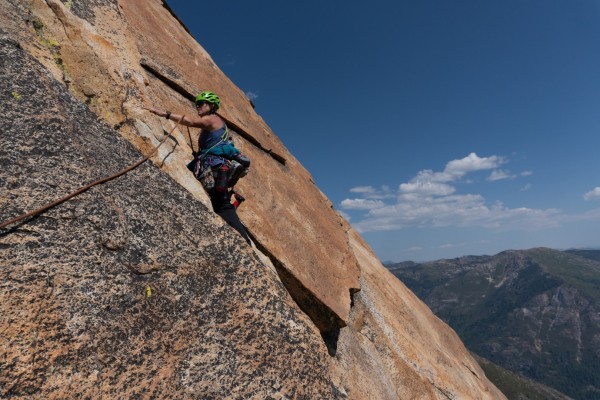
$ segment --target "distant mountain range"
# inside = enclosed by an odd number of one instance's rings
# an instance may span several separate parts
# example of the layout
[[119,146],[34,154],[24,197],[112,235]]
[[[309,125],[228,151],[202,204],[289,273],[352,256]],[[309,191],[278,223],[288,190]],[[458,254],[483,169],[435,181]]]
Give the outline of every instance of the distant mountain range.
[[576,399],[600,399],[600,250],[575,250],[561,251],[545,248],[537,248],[523,251],[506,251],[493,256],[472,256],[422,263],[407,262],[387,264],[388,268],[423,300],[442,319],[452,326],[470,350],[494,363],[554,388]]

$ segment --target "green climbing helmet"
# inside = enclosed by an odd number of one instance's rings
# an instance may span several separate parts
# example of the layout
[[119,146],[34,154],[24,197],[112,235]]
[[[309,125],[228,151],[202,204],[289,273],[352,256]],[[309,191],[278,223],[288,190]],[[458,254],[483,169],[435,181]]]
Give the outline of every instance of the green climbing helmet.
[[217,110],[220,106],[220,100],[218,96],[212,92],[208,91],[203,91],[197,95],[195,99],[196,104],[197,103],[202,102],[207,102],[211,104],[216,105],[215,106]]

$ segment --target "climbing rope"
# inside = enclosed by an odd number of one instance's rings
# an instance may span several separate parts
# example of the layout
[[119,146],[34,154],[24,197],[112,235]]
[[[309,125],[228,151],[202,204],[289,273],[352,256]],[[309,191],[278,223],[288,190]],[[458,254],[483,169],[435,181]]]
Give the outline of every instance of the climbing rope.
[[175,125],[153,150],[141,160],[122,170],[114,174],[104,178],[102,178],[84,186],[69,194],[53,202],[47,204],[37,209],[7,221],[0,224],[0,229],[2,229],[9,225],[16,223],[26,218],[40,214],[47,210],[60,204],[86,191],[94,186],[105,183],[121,176],[131,171],[149,159],[168,138],[184,119],[186,115],[182,115],[182,117],[177,121]]

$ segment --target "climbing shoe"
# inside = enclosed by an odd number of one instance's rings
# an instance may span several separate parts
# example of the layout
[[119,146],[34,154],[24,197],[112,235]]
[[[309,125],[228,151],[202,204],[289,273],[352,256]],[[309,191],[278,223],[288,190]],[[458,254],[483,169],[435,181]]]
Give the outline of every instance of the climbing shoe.
[[232,203],[235,208],[239,207],[244,200],[245,202],[245,198],[240,194],[234,191],[233,192],[233,197],[234,199]]

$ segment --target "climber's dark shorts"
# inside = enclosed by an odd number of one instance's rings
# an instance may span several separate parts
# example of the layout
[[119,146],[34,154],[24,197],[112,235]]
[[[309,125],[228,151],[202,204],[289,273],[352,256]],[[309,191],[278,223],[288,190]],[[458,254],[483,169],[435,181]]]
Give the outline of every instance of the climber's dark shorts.
[[251,242],[247,232],[244,226],[238,216],[235,208],[231,203],[231,196],[229,192],[221,192],[214,189],[209,192],[214,212],[222,218],[232,227],[237,230],[247,243],[250,244]]

